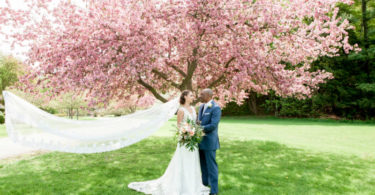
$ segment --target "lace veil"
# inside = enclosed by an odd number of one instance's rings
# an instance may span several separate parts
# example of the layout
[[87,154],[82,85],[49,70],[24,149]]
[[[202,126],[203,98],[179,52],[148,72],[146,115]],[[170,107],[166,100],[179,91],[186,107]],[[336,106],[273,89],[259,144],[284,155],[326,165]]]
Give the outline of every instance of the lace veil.
[[148,109],[135,112],[135,113],[111,119],[105,119],[90,121],[80,121],[63,118],[50,114],[38,108],[12,93],[7,91],[3,91],[3,95],[5,102],[5,120],[7,132],[10,138],[15,142],[27,146],[43,149],[57,151],[76,153],[95,153],[115,150],[124,147],[128,146],[148,137],[157,130],[174,115],[179,105],[177,98],[165,103],[155,105]]

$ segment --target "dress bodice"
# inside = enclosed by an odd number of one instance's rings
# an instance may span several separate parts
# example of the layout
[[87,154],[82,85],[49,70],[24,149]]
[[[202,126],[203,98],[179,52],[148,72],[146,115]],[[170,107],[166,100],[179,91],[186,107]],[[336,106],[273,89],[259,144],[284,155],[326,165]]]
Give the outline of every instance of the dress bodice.
[[189,110],[182,106],[180,106],[180,109],[182,109],[184,113],[183,120],[182,119],[183,124],[185,121],[186,123],[188,119],[194,121],[196,121],[196,112],[193,106],[191,106],[192,112],[192,114]]

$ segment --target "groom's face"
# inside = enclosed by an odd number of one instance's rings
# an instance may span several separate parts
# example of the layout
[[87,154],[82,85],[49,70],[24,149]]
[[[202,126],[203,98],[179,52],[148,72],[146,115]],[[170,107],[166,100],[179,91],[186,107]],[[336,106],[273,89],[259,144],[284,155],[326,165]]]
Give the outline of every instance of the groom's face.
[[210,100],[209,95],[210,94],[208,94],[203,91],[200,93],[200,97],[199,98],[202,103],[205,103],[209,101]]

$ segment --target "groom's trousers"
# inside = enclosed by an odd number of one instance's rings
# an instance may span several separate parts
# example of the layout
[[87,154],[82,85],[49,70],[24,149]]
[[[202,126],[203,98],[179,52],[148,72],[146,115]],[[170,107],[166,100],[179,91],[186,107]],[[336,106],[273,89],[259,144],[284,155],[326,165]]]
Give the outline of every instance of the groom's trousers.
[[218,192],[218,168],[216,160],[216,150],[199,150],[201,167],[202,175],[202,180],[203,184],[207,186],[210,185],[211,189],[210,193],[217,194]]

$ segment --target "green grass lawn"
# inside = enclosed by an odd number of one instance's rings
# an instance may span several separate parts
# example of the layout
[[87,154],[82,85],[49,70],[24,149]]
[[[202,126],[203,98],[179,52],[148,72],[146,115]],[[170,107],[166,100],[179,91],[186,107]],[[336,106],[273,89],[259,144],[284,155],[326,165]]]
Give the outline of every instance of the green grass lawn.
[[[346,155],[357,155],[364,158],[375,158],[375,123],[357,122],[352,123],[329,120],[301,119],[284,119],[266,118],[244,117],[224,117],[220,123],[219,133],[220,139],[228,139],[248,141],[249,140],[260,140],[273,141],[290,146],[318,152],[327,152]],[[172,119],[154,134],[157,136],[172,136],[172,126],[176,121]]]
[[[240,141],[234,142],[223,138],[222,143],[222,149],[218,151],[217,156],[220,172],[219,179],[220,191],[222,195],[257,194],[330,194],[359,193],[366,194],[375,193],[375,166],[374,161],[362,159],[357,157],[349,157],[332,154],[311,153],[300,149],[291,148],[274,142],[256,141]],[[158,138],[152,137],[129,147],[107,153],[83,155],[82,154],[50,153],[14,163],[0,166],[0,194],[94,194],[140,194],[126,188],[130,181],[140,181],[154,179],[162,175],[168,164],[175,149],[175,143],[169,138]]]
[[[375,131],[375,125],[367,123],[346,123],[327,120],[326,121],[299,119],[270,119],[239,117],[224,117],[219,128],[221,148],[217,153],[217,159],[219,167],[219,189],[221,195],[262,194],[375,194]],[[151,137],[131,146],[115,151],[97,154],[74,154],[54,152],[15,162],[0,161],[0,194],[140,194],[127,188],[128,183],[132,181],[141,181],[153,179],[160,177],[166,169],[175,149],[176,145],[172,139],[171,125],[176,121],[172,119]],[[0,135],[4,135],[5,128],[0,125]]]
[[3,137],[7,136],[7,134],[6,130],[5,125],[0,125],[0,138]]

